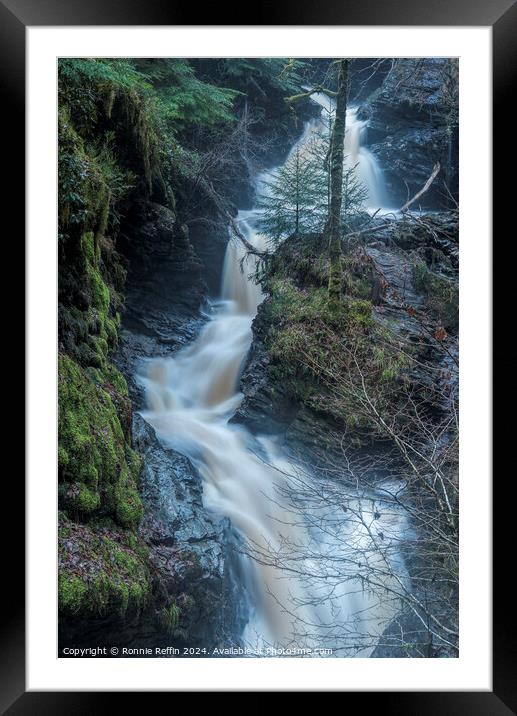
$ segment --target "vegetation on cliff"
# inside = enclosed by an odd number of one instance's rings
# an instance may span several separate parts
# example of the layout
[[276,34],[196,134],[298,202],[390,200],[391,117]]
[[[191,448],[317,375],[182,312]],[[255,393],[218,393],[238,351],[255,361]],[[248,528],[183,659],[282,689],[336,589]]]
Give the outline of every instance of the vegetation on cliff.
[[[177,548],[179,524],[165,530],[153,519],[143,525],[146,508],[140,488],[143,455],[150,440],[135,430],[128,384],[113,362],[119,342],[128,271],[159,262],[166,280],[179,254],[182,290],[192,290],[194,310],[200,305],[202,262],[190,238],[200,226],[219,227],[227,240],[228,226],[258,261],[256,276],[267,296],[258,312],[267,386],[273,396],[276,391],[323,432],[321,472],[345,483],[369,479],[378,471],[406,482],[405,503],[422,539],[413,576],[417,588],[396,595],[409,609],[433,623],[433,634],[446,649],[456,649],[455,615],[458,520],[457,457],[457,206],[451,190],[446,200],[453,208],[447,221],[407,213],[396,221],[373,218],[364,205],[368,193],[351,165],[347,167],[344,142],[351,88],[363,88],[351,60],[342,59],[314,65],[322,81],[314,81],[310,62],[277,58],[237,58],[225,60],[145,59],[64,59],[59,62],[59,362],[59,607],[64,621],[133,620],[150,617],[145,626],[167,637],[186,635],[189,624],[207,611],[182,587],[188,580],[206,583],[204,601],[225,599],[218,578],[210,585],[196,552]],[[260,200],[258,226],[270,241],[270,251],[258,251],[240,231],[234,205],[254,204],[252,181],[269,153],[285,157],[285,141],[300,133],[300,117],[315,111],[309,97],[322,92],[330,101],[328,129],[294,152],[272,178]],[[457,127],[454,63],[439,62],[429,86],[440,84],[439,132],[447,137],[437,150],[441,160],[445,143],[450,149],[443,186],[452,175],[452,139]],[[421,81],[421,65],[406,78],[403,62],[384,67],[383,84],[368,95],[367,110],[373,113],[395,80]],[[426,107],[437,102],[424,88],[405,102],[426,122]],[[156,457],[153,474],[159,498],[159,480],[180,469],[178,461]],[[212,539],[202,520],[192,541]],[[187,460],[177,481],[196,481]],[[427,582],[436,579],[447,586],[427,594]],[[298,570],[303,554],[286,554],[286,565],[292,557]],[[427,155],[419,170],[427,177]],[[204,260],[209,264],[214,254],[208,247]],[[143,291],[151,285],[144,270]],[[177,521],[193,513],[177,511]],[[414,142],[422,144],[426,126]],[[366,444],[376,450],[361,454]],[[169,293],[161,305],[168,310]],[[149,450],[146,470],[154,458]],[[359,471],[353,462],[360,455]]]
[[[200,187],[215,186],[216,196],[222,196],[221,179],[225,151],[234,152],[236,127],[243,126],[241,114],[250,84],[249,68],[260,68],[260,91],[280,93],[297,85],[290,76],[286,85],[280,74],[287,61],[241,61],[227,65],[223,83],[211,81],[195,62],[181,59],[61,59],[59,65],[58,159],[59,163],[58,249],[59,255],[59,498],[60,516],[59,545],[60,564],[59,605],[64,616],[137,615],[154,600],[153,591],[160,590],[141,525],[144,507],[139,493],[140,458],[131,443],[132,408],[125,379],[113,364],[112,355],[117,348],[130,254],[142,253],[142,247],[119,246],[120,233],[137,237],[142,207],[161,207],[169,218],[171,237],[193,254],[184,223],[196,208],[198,214],[207,210],[199,198]],[[179,628],[179,608],[161,595],[157,602],[157,627],[167,632]],[[209,159],[213,146],[224,147]]]

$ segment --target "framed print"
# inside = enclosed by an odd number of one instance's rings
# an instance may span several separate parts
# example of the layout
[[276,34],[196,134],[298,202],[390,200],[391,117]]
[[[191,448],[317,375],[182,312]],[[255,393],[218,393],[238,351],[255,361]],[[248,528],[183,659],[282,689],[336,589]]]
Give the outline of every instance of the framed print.
[[[491,384],[492,93],[496,122],[513,84],[515,6],[427,8],[422,5],[337,8],[325,2],[318,13],[302,5],[296,17],[279,5],[260,23],[191,25],[184,9],[166,10],[159,4],[44,4],[10,0],[1,6],[7,114],[20,147],[25,109],[27,150],[26,209],[14,181],[12,207],[27,218],[28,394],[26,615],[11,614],[2,634],[9,653],[3,698],[7,713],[71,710],[80,696],[85,709],[98,708],[96,691],[363,691],[399,713],[510,713],[515,709],[510,632],[496,617],[508,613],[504,590],[492,600],[492,554],[504,554],[505,505],[497,504],[497,531],[492,545]],[[496,187],[494,205],[508,195],[508,187]],[[24,561],[16,553],[14,575]]]

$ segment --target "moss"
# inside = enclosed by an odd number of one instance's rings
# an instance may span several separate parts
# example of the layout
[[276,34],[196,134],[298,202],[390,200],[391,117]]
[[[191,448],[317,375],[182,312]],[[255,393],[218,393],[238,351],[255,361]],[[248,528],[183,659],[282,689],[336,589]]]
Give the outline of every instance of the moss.
[[[61,482],[69,484],[69,488],[62,491],[63,507],[74,513],[89,514],[98,509],[104,513],[113,515],[124,526],[135,527],[141,519],[142,505],[137,490],[137,481],[140,468],[140,460],[137,454],[128,446],[115,404],[110,393],[88,376],[84,369],[67,356],[59,356],[59,465]],[[112,368],[109,374],[116,379],[117,373]],[[116,390],[111,386],[111,393],[116,396]]]
[[69,573],[63,572],[59,574],[58,583],[58,599],[59,607],[61,611],[74,614],[80,611],[86,599],[87,593],[87,586],[79,577]]
[[100,254],[99,249],[96,243],[94,234],[91,230],[82,234],[80,242],[81,250],[87,264],[91,266],[95,266],[99,264]]
[[268,369],[272,384],[282,384],[282,392],[311,409],[342,422],[356,435],[375,430],[375,425],[361,408],[360,399],[362,374],[379,403],[396,400],[398,386],[404,379],[409,360],[398,348],[393,335],[374,319],[372,302],[363,297],[344,295],[339,302],[329,303],[327,286],[296,285],[294,278],[280,274],[269,277],[268,286],[271,294],[261,308],[267,328],[264,342],[270,357]]
[[94,484],[89,488],[85,483],[74,483],[65,487],[60,490],[61,503],[70,511],[76,513],[78,512],[84,515],[91,513],[98,509],[100,505],[100,495],[96,488],[98,481],[98,475],[96,470],[92,467],[92,473],[89,480]]
[[133,539],[140,548],[140,553],[129,545],[124,531],[98,525],[89,526],[76,524],[61,513],[59,527],[59,608],[61,613],[103,616],[112,610],[116,611],[123,617],[130,613],[139,612],[148,605],[151,594],[151,578],[147,563],[147,549],[136,535]]
[[177,604],[171,603],[170,605],[161,609],[159,615],[159,620],[162,627],[164,629],[170,634],[174,633],[178,627],[182,610]]
[[90,265],[88,265],[86,271],[88,277],[91,294],[91,301],[93,306],[105,313],[108,311],[110,298],[109,290],[100,273],[97,269]]
[[458,321],[459,293],[457,283],[445,277],[430,270],[424,261],[419,260],[414,263],[412,270],[412,281],[414,288],[424,294],[427,306],[436,319],[446,328],[450,331],[455,331],[458,327]]
[[372,304],[370,300],[346,298],[345,303],[344,310],[347,320],[365,326],[373,326],[372,309]]
[[127,383],[124,377],[116,367],[111,364],[108,364],[104,373],[104,377],[107,382],[111,384],[118,393],[123,396],[128,396],[128,390]]
[[124,485],[115,489],[115,515],[118,522],[122,525],[130,527],[140,523],[143,513],[143,507],[138,493],[135,488]]
[[89,368],[102,368],[104,365],[103,355],[93,347],[85,343],[81,343],[72,350],[72,354],[76,361],[82,366]]
[[69,457],[68,453],[64,447],[60,446],[58,448],[58,460],[59,464],[63,466],[67,466],[69,462]]

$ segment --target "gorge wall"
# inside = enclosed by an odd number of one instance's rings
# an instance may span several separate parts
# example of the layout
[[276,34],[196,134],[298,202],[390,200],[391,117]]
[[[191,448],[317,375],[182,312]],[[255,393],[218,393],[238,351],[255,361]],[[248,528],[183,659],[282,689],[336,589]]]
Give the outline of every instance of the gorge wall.
[[[225,113],[230,95],[180,61],[162,69],[179,88],[179,101],[187,90],[198,98],[198,116],[190,116],[175,105],[176,123],[166,128],[155,101],[162,88],[160,75],[154,95],[149,89],[145,62],[81,60],[61,62],[59,85],[59,225],[59,573],[60,647],[81,644],[158,645],[162,643],[208,643],[236,632],[245,617],[239,602],[232,597],[229,545],[237,539],[227,521],[210,517],[202,507],[200,478],[190,462],[174,450],[165,450],[137,411],[144,407],[141,387],[134,381],[139,363],[151,356],[168,355],[193,337],[204,320],[200,312],[210,294],[217,295],[228,234],[227,218],[216,203],[197,185],[196,152],[207,153],[207,137],[188,151],[201,126],[210,139],[217,128],[217,140],[231,159],[212,178],[230,213],[253,198],[252,161],[244,161],[231,139],[245,95],[239,95],[235,117]],[[260,94],[260,119],[249,130],[260,152],[254,152],[254,162],[275,162],[314,110],[308,102],[296,121],[284,110],[282,85],[276,85],[275,74],[264,72]],[[232,83],[240,91],[247,86],[248,66]],[[272,127],[284,127],[282,137],[273,144],[267,139]],[[168,143],[176,144],[176,156],[172,156]],[[177,133],[182,134],[183,149],[177,145]],[[257,102],[250,96],[250,112]]]
[[457,109],[458,65],[456,60],[432,59],[425,58],[405,61],[389,69],[382,83],[360,106],[360,115],[368,121],[368,143],[371,149],[379,158],[383,167],[393,208],[400,207],[421,189],[431,174],[434,164],[439,161],[442,169],[438,178],[419,203],[423,209],[445,209],[451,206],[450,192],[454,198],[458,199],[458,142]]

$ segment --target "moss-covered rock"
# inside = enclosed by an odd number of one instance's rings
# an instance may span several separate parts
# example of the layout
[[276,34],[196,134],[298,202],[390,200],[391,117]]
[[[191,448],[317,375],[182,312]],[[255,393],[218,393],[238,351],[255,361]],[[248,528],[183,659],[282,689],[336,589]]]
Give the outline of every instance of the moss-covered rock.
[[[138,455],[132,450],[124,433],[113,397],[120,394],[120,401],[126,397],[118,392],[111,382],[108,390],[101,373],[89,373],[68,356],[59,355],[59,450],[60,498],[62,507],[73,514],[85,515],[99,510],[104,514],[113,516],[122,526],[134,527],[139,523],[143,510],[137,489],[140,461]],[[127,386],[112,366],[107,374],[127,393]]]
[[417,290],[424,294],[427,306],[435,318],[449,331],[457,331],[459,315],[459,290],[457,281],[446,277],[430,269],[424,260],[416,260],[412,269],[412,283]]
[[277,252],[283,259],[273,258],[266,263],[260,277],[269,295],[260,307],[254,326],[255,336],[259,331],[265,357],[257,363],[266,366],[266,378],[245,403],[239,419],[254,402],[263,411],[280,403],[288,426],[297,421],[306,426],[318,421],[328,425],[330,431],[347,432],[351,440],[360,443],[369,442],[378,429],[362,404],[362,379],[380,406],[397,401],[401,388],[408,379],[411,360],[411,348],[401,351],[395,335],[378,320],[374,312],[374,303],[379,301],[378,278],[371,261],[364,251],[347,252],[342,259],[342,292],[339,301],[329,302],[327,245],[318,236],[310,235],[293,241],[287,239]]
[[62,614],[71,615],[80,613],[84,616],[103,616],[112,611],[116,611],[122,616],[138,613],[148,605],[151,594],[151,577],[147,562],[147,548],[138,537],[110,525],[80,525],[68,519],[64,514],[60,514],[59,525],[59,572],[58,593],[59,609]]

